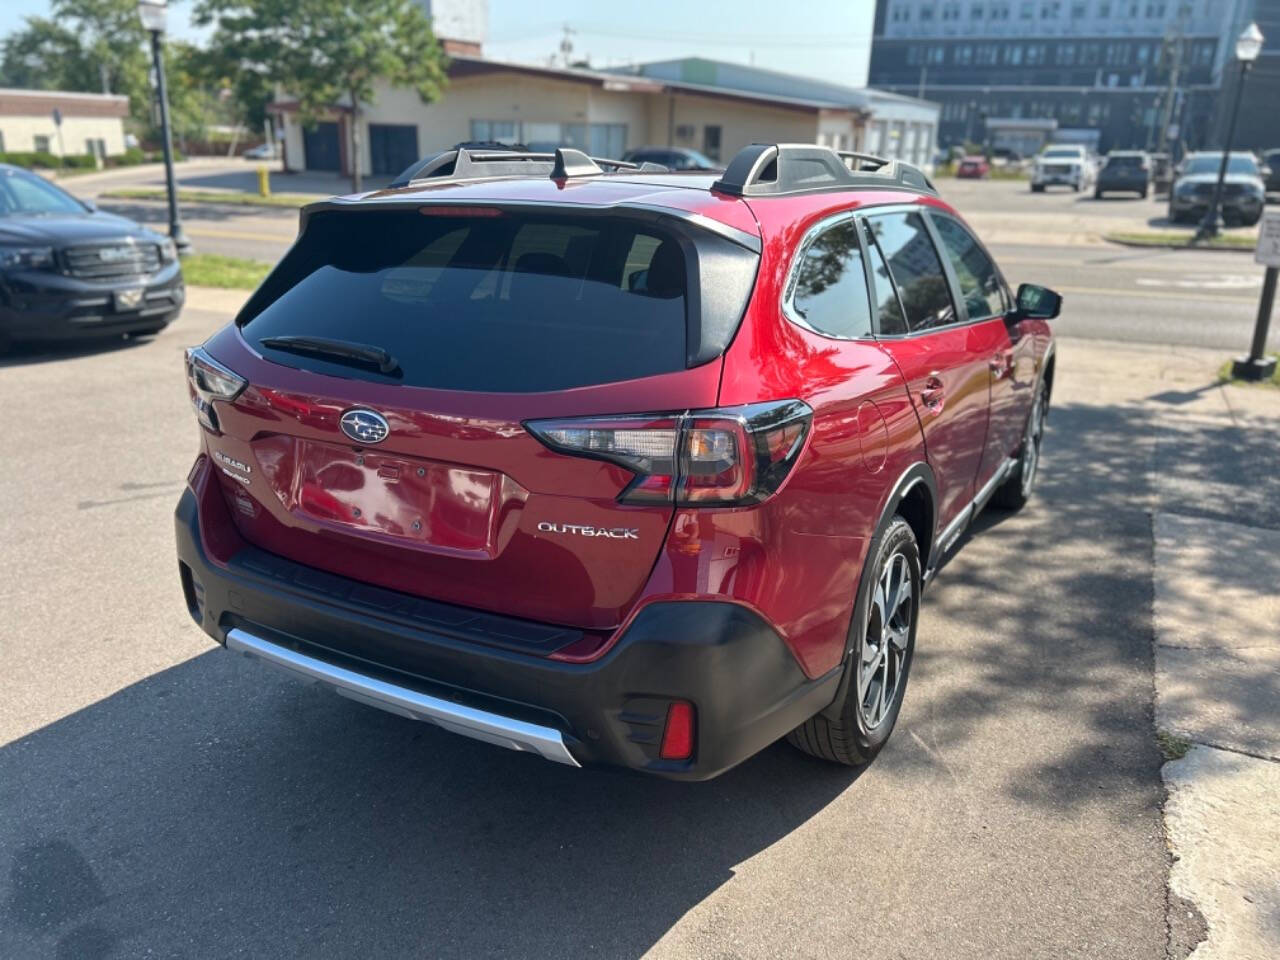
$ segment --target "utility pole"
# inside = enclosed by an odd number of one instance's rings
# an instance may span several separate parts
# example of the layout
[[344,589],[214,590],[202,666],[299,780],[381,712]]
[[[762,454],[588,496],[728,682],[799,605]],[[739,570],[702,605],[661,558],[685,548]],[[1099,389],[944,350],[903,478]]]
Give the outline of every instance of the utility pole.
[[563,35],[559,45],[559,50],[563,66],[569,67],[572,56],[573,48],[572,37],[576,32],[567,23],[563,27]]
[[1158,145],[1166,152],[1172,153],[1168,145],[1168,132],[1172,119],[1174,106],[1178,96],[1178,87],[1180,78],[1184,48],[1184,30],[1185,20],[1190,8],[1185,4],[1180,8],[1178,17],[1170,33],[1166,34],[1162,51],[1163,58],[1171,58],[1169,81],[1165,96]]
[[925,63],[921,68],[920,78],[919,80],[917,98],[922,100],[925,99],[925,95],[927,80],[928,67]]

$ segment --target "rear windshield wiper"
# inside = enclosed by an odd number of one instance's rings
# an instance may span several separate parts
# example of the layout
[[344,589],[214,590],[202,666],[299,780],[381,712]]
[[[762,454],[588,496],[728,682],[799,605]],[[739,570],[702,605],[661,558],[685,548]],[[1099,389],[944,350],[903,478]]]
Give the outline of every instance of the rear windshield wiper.
[[259,342],[264,346],[285,351],[314,355],[340,361],[355,362],[373,365],[383,374],[390,374],[400,369],[399,364],[394,356],[380,347],[334,339],[293,335],[263,337]]

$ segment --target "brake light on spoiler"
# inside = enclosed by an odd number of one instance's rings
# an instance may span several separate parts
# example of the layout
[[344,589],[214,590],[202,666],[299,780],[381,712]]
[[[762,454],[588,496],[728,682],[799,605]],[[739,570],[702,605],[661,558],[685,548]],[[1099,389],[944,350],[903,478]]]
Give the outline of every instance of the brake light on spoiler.
[[788,400],[734,407],[661,414],[528,421],[523,426],[553,452],[616,463],[635,473],[635,478],[617,498],[623,503],[646,504],[670,502],[684,506],[738,506],[759,503],[778,490],[798,459],[812,422],[812,409],[799,400]]

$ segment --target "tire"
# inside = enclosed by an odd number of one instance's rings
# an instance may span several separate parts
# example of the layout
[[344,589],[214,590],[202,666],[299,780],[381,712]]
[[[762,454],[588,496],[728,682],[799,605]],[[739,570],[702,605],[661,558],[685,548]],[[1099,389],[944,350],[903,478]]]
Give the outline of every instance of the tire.
[[1242,225],[1251,227],[1257,225],[1261,219],[1261,213],[1257,216],[1241,220]]
[[1099,200],[1103,199],[1104,195],[1103,191],[1095,189],[1094,194],[1094,199]]
[[1149,194],[1149,188],[1144,188],[1140,193],[1140,198],[1144,200],[1148,198]]
[[[894,515],[864,573],[850,631],[843,700],[813,717],[786,736],[796,748],[821,759],[849,766],[861,766],[871,761],[888,741],[902,704],[914,651],[922,578],[920,554],[913,530],[901,516]],[[826,715],[834,709],[839,709],[835,720]],[[886,607],[890,610],[887,619],[890,629],[886,632]]]
[[1043,193],[1045,188],[1043,185],[1039,185],[1033,184],[1031,187],[1031,192],[1036,193]]
[[992,503],[1007,510],[1020,510],[1029,500],[1038,473],[1044,427],[1048,412],[1048,385],[1042,380],[1038,386],[1032,409],[1029,413],[1019,452],[1017,465],[992,497]]

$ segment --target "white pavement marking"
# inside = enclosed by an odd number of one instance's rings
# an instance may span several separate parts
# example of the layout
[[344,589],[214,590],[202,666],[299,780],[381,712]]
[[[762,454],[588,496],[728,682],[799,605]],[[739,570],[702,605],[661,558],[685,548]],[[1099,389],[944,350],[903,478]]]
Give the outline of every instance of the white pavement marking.
[[1135,279],[1136,285],[1148,287],[1172,287],[1182,289],[1229,290],[1242,289],[1258,289],[1262,283],[1262,274],[1193,274],[1174,278],[1139,277]]
[[1273,960],[1280,955],[1280,781],[1280,764],[1201,746],[1194,746],[1183,759],[1166,764],[1162,771],[1169,793],[1164,815],[1174,859],[1169,883],[1174,893],[1196,904],[1208,923],[1208,937],[1190,954],[1190,960]]

